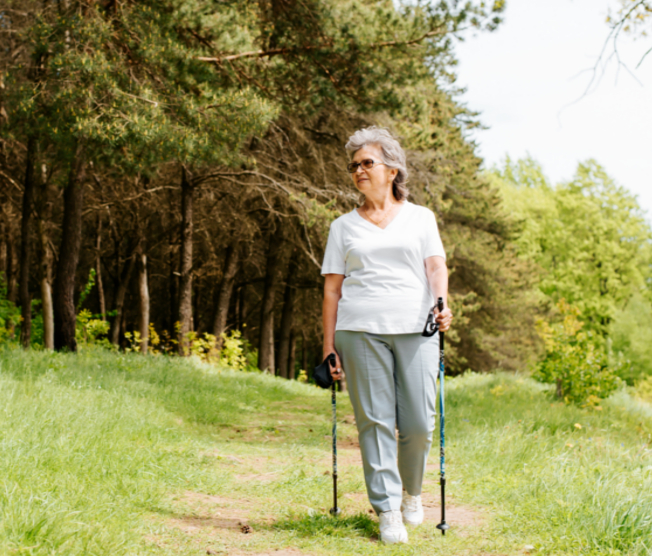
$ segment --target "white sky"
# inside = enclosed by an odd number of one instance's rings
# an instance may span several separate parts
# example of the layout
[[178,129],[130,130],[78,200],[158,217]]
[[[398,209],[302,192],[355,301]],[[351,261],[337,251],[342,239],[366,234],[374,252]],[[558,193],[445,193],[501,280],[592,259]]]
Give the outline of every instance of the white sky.
[[616,7],[616,0],[508,0],[504,23],[495,33],[480,33],[457,45],[459,85],[468,89],[461,99],[470,109],[481,112],[480,121],[490,129],[472,132],[487,167],[499,162],[508,154],[515,159],[528,153],[541,163],[546,174],[554,182],[571,179],[579,161],[594,158],[621,184],[638,196],[639,202],[648,213],[648,220],[652,220],[652,54],[635,70],[643,53],[652,46],[652,37],[635,41],[624,37],[621,46],[621,57],[629,66],[639,83],[613,60],[600,81],[586,97],[580,99],[590,80],[590,73],[582,71],[593,67],[609,32],[605,21],[609,6]]

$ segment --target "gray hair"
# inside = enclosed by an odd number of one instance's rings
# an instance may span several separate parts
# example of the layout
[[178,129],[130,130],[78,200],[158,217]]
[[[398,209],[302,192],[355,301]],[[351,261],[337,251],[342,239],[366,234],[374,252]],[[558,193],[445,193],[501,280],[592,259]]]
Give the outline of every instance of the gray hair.
[[392,191],[396,200],[400,201],[407,198],[409,194],[408,188],[406,186],[408,179],[408,172],[406,162],[406,156],[404,151],[397,140],[391,134],[387,129],[371,126],[357,131],[350,137],[345,147],[345,149],[350,158],[359,150],[366,146],[374,145],[379,147],[381,151],[384,164],[389,168],[398,170],[397,176],[393,180]]

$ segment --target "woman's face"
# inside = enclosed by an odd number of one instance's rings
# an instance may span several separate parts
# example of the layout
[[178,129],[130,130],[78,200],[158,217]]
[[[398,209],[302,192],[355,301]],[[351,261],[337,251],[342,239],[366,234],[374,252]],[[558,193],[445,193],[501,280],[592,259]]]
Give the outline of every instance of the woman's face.
[[366,194],[370,192],[380,192],[390,188],[392,183],[398,172],[396,169],[391,169],[382,163],[383,159],[380,147],[373,145],[367,145],[356,151],[351,161],[360,163],[365,160],[372,160],[377,163],[371,168],[366,171],[361,164],[351,176],[356,187],[361,193]]

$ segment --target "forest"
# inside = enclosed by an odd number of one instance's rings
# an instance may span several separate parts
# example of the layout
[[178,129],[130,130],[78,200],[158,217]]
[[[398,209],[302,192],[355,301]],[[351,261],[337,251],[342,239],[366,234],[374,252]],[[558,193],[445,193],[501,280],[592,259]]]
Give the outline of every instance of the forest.
[[[505,2],[365,2],[342,0],[179,1],[5,0],[0,11],[0,298],[0,341],[29,348],[75,351],[93,343],[112,349],[216,358],[235,368],[255,368],[288,379],[298,378],[321,359],[321,261],[331,220],[357,206],[359,198],[346,171],[345,142],[355,130],[371,125],[385,126],[400,139],[408,154],[411,202],[429,206],[437,215],[450,267],[450,303],[456,317],[446,353],[451,373],[532,370],[543,381],[556,383],[559,397],[593,406],[623,381],[633,385],[652,373],[652,229],[634,198],[594,160],[582,162],[569,181],[552,185],[534,159],[508,160],[500,167],[484,169],[468,132],[481,124],[479,116],[459,102],[454,43],[468,32],[493,32],[500,27]],[[647,22],[646,3],[638,2],[636,10],[620,12],[616,25]]]

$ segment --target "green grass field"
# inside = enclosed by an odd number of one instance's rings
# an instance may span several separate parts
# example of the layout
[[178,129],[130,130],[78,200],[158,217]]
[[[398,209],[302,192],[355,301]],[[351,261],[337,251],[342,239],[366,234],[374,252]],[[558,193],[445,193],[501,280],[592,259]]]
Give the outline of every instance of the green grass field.
[[447,382],[447,456],[451,530],[445,538],[434,528],[438,520],[438,460],[433,449],[424,491],[428,521],[410,533],[410,545],[386,547],[377,542],[377,521],[367,505],[350,404],[343,394],[339,400],[341,518],[332,518],[327,511],[331,504],[330,449],[330,397],[315,387],[252,373],[221,372],[193,361],[89,351],[76,355],[8,350],[0,352],[0,554],[49,555],[352,554],[510,555],[515,554],[649,554],[652,550],[652,408],[622,392],[603,404],[603,411],[586,411],[553,402],[548,391],[526,378],[505,375],[460,377]]

